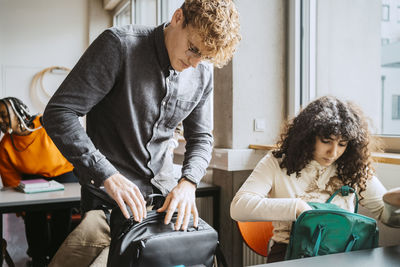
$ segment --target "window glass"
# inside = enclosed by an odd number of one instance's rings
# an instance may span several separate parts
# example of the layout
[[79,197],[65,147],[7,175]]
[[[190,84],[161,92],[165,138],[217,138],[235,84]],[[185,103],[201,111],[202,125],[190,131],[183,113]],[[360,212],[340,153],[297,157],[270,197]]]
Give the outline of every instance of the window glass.
[[381,133],[389,135],[400,135],[400,64],[400,19],[399,15],[400,11],[400,0],[382,0],[381,34],[381,51],[382,55],[381,70],[382,109],[382,116]]
[[176,9],[180,7],[183,4],[184,0],[161,0],[162,11],[161,22],[166,22],[170,20],[172,16]]
[[151,26],[155,26],[159,24],[158,19],[158,1],[156,0],[136,0],[135,3],[136,16],[135,19],[135,24]]
[[114,16],[114,26],[121,26],[131,24],[131,20],[132,10],[130,1],[128,1],[120,8]]
[[130,24],[132,23],[142,25],[151,26],[155,26],[165,22],[169,21],[173,14],[175,10],[181,6],[184,1],[185,0],[124,0],[116,9],[114,17],[114,26],[120,26]]

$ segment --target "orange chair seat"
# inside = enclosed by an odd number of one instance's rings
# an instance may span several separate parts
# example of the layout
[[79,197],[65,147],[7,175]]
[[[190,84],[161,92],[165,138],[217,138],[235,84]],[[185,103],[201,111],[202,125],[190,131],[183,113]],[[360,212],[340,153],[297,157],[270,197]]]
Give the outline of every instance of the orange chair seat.
[[247,246],[251,249],[256,253],[265,257],[267,256],[268,252],[268,244],[270,239],[273,235],[273,227],[271,222],[267,222],[263,221],[264,222],[237,222],[238,227],[242,237]]

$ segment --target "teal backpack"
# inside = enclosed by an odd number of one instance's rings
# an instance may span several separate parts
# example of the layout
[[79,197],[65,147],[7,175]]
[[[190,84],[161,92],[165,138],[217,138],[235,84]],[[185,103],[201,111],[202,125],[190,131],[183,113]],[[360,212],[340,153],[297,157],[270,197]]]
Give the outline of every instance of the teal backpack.
[[[311,202],[307,203],[314,209],[309,211],[303,212],[293,224],[292,227],[289,244],[285,256],[285,260],[295,259],[358,250],[374,248],[378,246],[379,234],[376,221],[372,218],[358,214],[358,198],[354,189],[348,186],[343,186],[338,190],[324,203],[317,203]],[[350,212],[330,203],[331,201],[339,192],[344,196],[348,196],[349,192],[355,193],[356,200],[354,213]]]

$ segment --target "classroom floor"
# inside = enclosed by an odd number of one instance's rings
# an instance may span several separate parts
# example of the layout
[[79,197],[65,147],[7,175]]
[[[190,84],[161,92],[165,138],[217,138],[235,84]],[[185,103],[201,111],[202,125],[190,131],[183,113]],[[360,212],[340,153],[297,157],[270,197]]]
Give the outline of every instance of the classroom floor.
[[[27,243],[25,235],[25,229],[23,219],[20,217],[18,217],[14,214],[4,214],[3,217],[3,236],[7,243],[7,249],[11,257],[14,262],[16,267],[23,267],[27,266],[27,262],[29,261],[29,257],[26,253],[27,249]],[[8,266],[4,261],[3,266]]]

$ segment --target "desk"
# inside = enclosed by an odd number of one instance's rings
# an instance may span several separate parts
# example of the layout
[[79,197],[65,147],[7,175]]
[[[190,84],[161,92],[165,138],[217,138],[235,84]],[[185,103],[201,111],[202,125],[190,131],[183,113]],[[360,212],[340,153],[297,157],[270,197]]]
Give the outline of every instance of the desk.
[[[70,207],[80,207],[80,187],[79,183],[64,183],[65,189],[61,191],[48,192],[32,194],[27,194],[19,192],[11,188],[3,188],[0,192],[0,240],[3,240],[3,213],[12,213],[25,211],[49,210]],[[0,249],[0,263],[3,258],[2,249]]]
[[299,266],[316,267],[324,266],[322,267],[354,267],[358,266],[367,267],[396,267],[400,266],[400,245],[396,245],[398,246],[382,247],[372,249],[355,251],[351,252],[326,255],[301,259],[292,260],[266,264],[256,265],[259,267],[297,267]]

